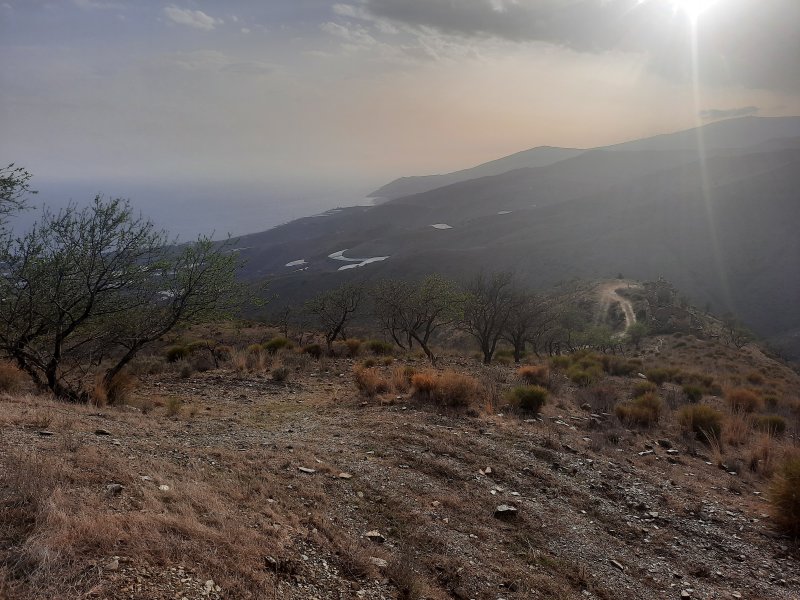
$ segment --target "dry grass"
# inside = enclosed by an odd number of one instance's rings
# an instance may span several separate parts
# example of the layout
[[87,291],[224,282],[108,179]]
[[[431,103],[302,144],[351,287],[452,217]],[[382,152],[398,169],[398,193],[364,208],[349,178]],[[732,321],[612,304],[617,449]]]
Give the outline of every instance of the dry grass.
[[517,371],[517,375],[521,380],[530,385],[536,385],[544,387],[549,387],[550,383],[550,368],[546,365],[526,365],[521,367]]
[[786,459],[781,465],[769,491],[769,497],[772,504],[772,517],[778,527],[787,534],[796,537],[800,537],[800,455],[795,454]]
[[662,411],[663,403],[657,394],[653,392],[648,392],[631,400],[620,403],[616,406],[615,411],[618,418],[624,423],[631,426],[651,427],[658,423]]
[[385,393],[390,390],[390,383],[381,374],[376,368],[372,367],[367,368],[358,366],[353,369],[354,380],[357,388],[362,395],[373,398],[379,394]]
[[7,393],[12,394],[19,391],[23,386],[25,381],[25,377],[24,373],[11,363],[6,361],[0,361],[0,393]]
[[761,396],[751,390],[743,388],[730,388],[725,393],[725,398],[731,410],[735,412],[751,413],[757,411],[762,407],[763,403]]
[[736,447],[744,445],[749,441],[751,430],[751,425],[749,420],[743,415],[736,413],[737,414],[727,415],[724,420],[722,438],[727,444]]
[[678,414],[679,423],[686,432],[694,433],[699,440],[707,442],[713,439],[719,440],[722,430],[723,414],[708,405],[700,404],[696,405],[688,405],[683,407]]
[[436,372],[432,371],[421,372],[412,376],[412,385],[419,400],[441,406],[465,408],[477,403],[482,394],[482,388],[479,382],[473,377],[453,371]]

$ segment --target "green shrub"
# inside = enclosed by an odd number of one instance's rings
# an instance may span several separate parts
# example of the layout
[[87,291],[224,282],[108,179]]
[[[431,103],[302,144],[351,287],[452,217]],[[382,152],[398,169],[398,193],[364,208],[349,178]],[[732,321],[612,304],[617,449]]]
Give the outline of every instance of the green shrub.
[[348,356],[352,358],[356,357],[359,353],[362,343],[360,339],[350,338],[344,341],[347,348]]
[[188,347],[184,345],[175,345],[166,349],[164,353],[165,357],[169,363],[173,363],[178,361],[183,360],[189,357],[191,353]]
[[628,376],[638,371],[639,366],[624,358],[612,355],[603,355],[601,361],[603,368],[608,374],[616,376]]
[[314,343],[302,347],[301,352],[311,356],[315,359],[319,359],[322,355],[323,351],[322,347],[318,344]]
[[684,406],[680,411],[678,416],[679,422],[684,429],[686,431],[695,433],[697,438],[702,441],[707,442],[711,439],[719,440],[722,427],[723,414],[707,405],[700,404]]
[[288,339],[284,337],[276,337],[263,344],[262,348],[272,355],[276,354],[279,350],[284,349],[291,349],[293,346],[292,342]]
[[787,459],[781,466],[770,487],[769,496],[772,506],[772,515],[777,526],[785,533],[795,538],[800,537],[800,456],[795,456]]
[[278,382],[283,382],[287,380],[290,374],[290,369],[284,366],[278,366],[273,368],[271,372],[271,377],[273,381]]
[[543,387],[534,385],[532,386],[519,386],[514,388],[509,392],[507,397],[510,404],[524,412],[532,414],[538,414],[543,406],[546,402],[549,392]]
[[649,369],[644,373],[648,380],[659,386],[671,379],[670,372],[666,369],[659,368],[655,369]]
[[651,392],[657,392],[658,386],[654,383],[650,381],[639,381],[634,384],[632,389],[631,396],[635,398]]
[[761,408],[763,402],[761,397],[753,391],[743,388],[734,388],[728,390],[725,394],[725,398],[729,405],[732,411],[737,412],[751,413],[756,411]]
[[569,368],[572,362],[570,357],[566,355],[558,355],[550,357],[550,363],[553,368],[558,369],[564,370]]
[[582,387],[586,387],[602,378],[603,373],[601,367],[597,364],[592,364],[585,368],[578,364],[573,364],[567,371],[567,375],[571,381]]
[[764,401],[766,405],[769,409],[775,409],[780,403],[780,399],[777,395],[773,394],[768,395],[764,396]]
[[783,435],[787,428],[787,422],[785,418],[779,415],[758,415],[753,418],[753,424],[755,428],[768,433],[773,436],[777,437]]
[[699,385],[693,384],[683,384],[682,389],[684,394],[687,398],[689,402],[696,403],[700,401],[704,395],[705,389]]
[[394,348],[391,344],[381,340],[370,340],[365,343],[368,350],[374,354],[378,356],[383,356],[393,354]]
[[264,350],[265,348],[260,344],[251,344],[247,346],[246,350],[247,354],[249,354],[253,355],[258,354]]
[[655,392],[647,392],[629,401],[623,402],[617,405],[615,409],[615,413],[619,419],[629,425],[648,427],[657,423],[660,417],[662,406],[662,401]]

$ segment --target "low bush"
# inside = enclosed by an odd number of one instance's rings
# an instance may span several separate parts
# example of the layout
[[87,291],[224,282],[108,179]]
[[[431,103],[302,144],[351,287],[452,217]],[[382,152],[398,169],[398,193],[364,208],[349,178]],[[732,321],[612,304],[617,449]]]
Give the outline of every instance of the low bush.
[[696,403],[700,401],[704,395],[705,389],[699,385],[693,384],[684,384],[682,387],[683,392],[689,402]]
[[418,399],[430,402],[436,405],[461,408],[467,407],[474,403],[480,394],[481,387],[478,381],[470,376],[451,371],[445,371],[440,373],[432,372],[417,373],[412,376],[411,383],[415,390]]
[[751,384],[756,385],[760,385],[764,383],[765,379],[764,375],[760,371],[753,370],[746,375],[746,380]]
[[579,391],[576,398],[580,405],[589,404],[593,412],[609,412],[614,406],[618,398],[618,391],[616,387],[610,383],[600,382],[591,385],[584,389]]
[[660,417],[663,404],[661,400],[657,394],[653,392],[648,392],[631,400],[618,404],[614,410],[618,418],[629,426],[636,426],[649,427],[656,424]]
[[394,352],[394,348],[391,344],[381,340],[370,340],[365,343],[368,350],[372,353],[378,356],[383,356],[390,355]]
[[291,372],[289,368],[281,365],[282,366],[275,366],[271,371],[270,375],[273,381],[278,382],[285,382],[289,377]]
[[352,358],[358,356],[362,343],[360,339],[350,338],[345,341],[345,345],[347,349],[348,356]]
[[569,368],[572,362],[570,357],[566,355],[558,355],[550,358],[550,363],[552,367],[556,369],[560,369],[564,370]]
[[353,369],[354,379],[358,390],[364,395],[371,398],[379,394],[389,391],[389,382],[385,380],[377,370],[373,368],[366,368],[358,366]]
[[132,393],[138,384],[137,378],[128,372],[123,370],[116,374],[108,385],[105,385],[105,389],[106,403],[110,405],[121,404],[126,404],[130,399]]
[[24,383],[25,377],[24,373],[14,365],[6,361],[2,361],[0,364],[0,393],[14,393],[20,390]]
[[166,400],[165,407],[165,412],[166,416],[170,417],[174,417],[180,415],[181,409],[183,403],[181,399],[177,397],[171,396]]
[[377,362],[374,358],[367,358],[361,362],[361,366],[364,368],[371,368],[376,366]]
[[164,355],[168,362],[173,363],[182,360],[186,359],[190,356],[191,352],[187,346],[181,345],[174,345],[164,350]]
[[778,437],[784,434],[787,428],[787,422],[785,418],[779,415],[756,415],[753,419],[753,426],[757,429],[765,432],[775,437]]
[[545,365],[527,365],[520,367],[517,371],[518,377],[528,384],[549,387],[550,377],[550,373],[549,368]]
[[770,487],[769,496],[772,506],[772,516],[777,526],[785,533],[793,537],[800,537],[800,456],[791,456],[780,467],[777,474]]
[[320,344],[314,343],[302,347],[301,351],[302,353],[310,356],[315,359],[319,359],[323,354],[323,350]]
[[546,388],[536,385],[518,386],[509,391],[507,398],[509,403],[516,408],[526,413],[533,414],[538,414],[546,402],[548,397],[549,392]]
[[266,350],[264,346],[260,344],[251,344],[246,347],[246,352],[249,354],[258,354],[264,350]]
[[701,404],[684,406],[680,411],[678,416],[679,422],[685,431],[694,433],[699,440],[706,442],[713,440],[719,440],[721,434],[723,418],[722,413],[707,405]]
[[604,370],[609,374],[615,376],[628,376],[637,372],[640,366],[622,357],[613,355],[603,355],[601,361]]
[[726,391],[725,398],[731,410],[737,412],[751,413],[756,411],[761,408],[763,402],[761,397],[753,391],[743,388],[734,388]]
[[597,364],[591,364],[587,367],[583,367],[579,364],[573,364],[567,371],[567,375],[570,380],[582,387],[586,387],[599,380],[602,378],[603,374],[602,368]]
[[263,344],[262,348],[269,353],[273,355],[277,353],[280,349],[291,349],[293,346],[292,342],[288,339],[284,337],[276,337]]
[[666,369],[656,368],[658,369],[649,369],[645,371],[645,375],[648,380],[659,386],[671,379],[671,373]]
[[639,381],[634,384],[632,389],[631,396],[635,398],[651,392],[657,392],[658,386],[654,383],[650,381]]
[[410,389],[412,378],[416,372],[414,368],[409,366],[396,366],[392,371],[391,382],[393,389],[399,392],[406,392]]

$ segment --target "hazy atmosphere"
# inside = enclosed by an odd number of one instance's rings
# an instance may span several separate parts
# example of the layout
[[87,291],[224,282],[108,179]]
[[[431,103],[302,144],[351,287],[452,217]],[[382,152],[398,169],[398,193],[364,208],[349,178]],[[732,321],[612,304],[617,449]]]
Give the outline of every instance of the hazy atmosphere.
[[797,114],[800,110],[799,38],[800,4],[792,0],[462,0],[361,0],[337,3],[314,0],[241,1],[9,0],[0,4],[0,152],[35,173],[42,200],[56,204],[67,196],[79,201],[98,192],[128,197],[165,225],[182,234],[208,229],[202,221],[213,222],[218,233],[256,231],[324,208],[359,203],[370,191],[395,177],[457,170],[537,145],[586,148],[672,131],[731,116]]

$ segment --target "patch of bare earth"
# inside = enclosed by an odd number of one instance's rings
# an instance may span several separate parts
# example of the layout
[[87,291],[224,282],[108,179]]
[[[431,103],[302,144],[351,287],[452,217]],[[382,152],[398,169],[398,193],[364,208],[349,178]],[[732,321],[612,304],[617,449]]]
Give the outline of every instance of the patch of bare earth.
[[[761,480],[720,470],[704,452],[672,431],[612,433],[611,416],[592,417],[571,401],[569,385],[547,405],[541,419],[528,421],[512,415],[469,416],[418,405],[408,396],[391,394],[368,402],[358,396],[351,377],[352,362],[343,359],[327,363],[328,370],[297,374],[287,383],[276,383],[263,376],[214,371],[184,379],[168,374],[153,376],[136,393],[156,407],[144,414],[135,408],[74,407],[35,397],[0,398],[0,599],[59,598],[267,598],[464,598],[711,598],[790,599],[800,597],[798,546],[772,532]],[[497,513],[500,504],[517,509],[509,514]],[[476,365],[461,362],[455,368],[475,371]]]

